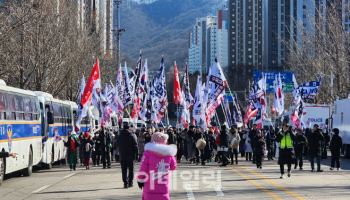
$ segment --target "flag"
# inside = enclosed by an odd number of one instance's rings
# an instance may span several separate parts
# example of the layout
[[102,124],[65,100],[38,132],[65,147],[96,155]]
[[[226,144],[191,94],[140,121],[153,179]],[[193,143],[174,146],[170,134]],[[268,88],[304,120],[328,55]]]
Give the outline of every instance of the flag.
[[238,101],[236,94],[233,98],[233,113],[232,111],[233,118],[233,122],[237,127],[241,127],[243,124],[243,120],[242,115]]
[[152,120],[156,123],[160,123],[162,119],[165,115],[166,110],[168,105],[166,87],[165,76],[164,67],[165,69],[164,62],[164,58],[162,58],[160,66],[160,68],[157,74],[154,78],[152,82],[151,94],[152,104],[152,116],[151,114]]
[[132,94],[131,94],[133,86],[131,83],[126,63],[125,63],[124,67],[123,76],[124,79],[123,84],[123,103],[124,107],[126,107],[130,104],[132,103]]
[[207,97],[204,102],[207,102],[206,111],[207,122],[214,116],[216,108],[220,105],[223,99],[224,94],[225,90],[227,87],[227,82],[222,70],[222,69],[219,63],[218,63],[216,59],[215,62],[211,67],[209,70],[208,78],[206,88]]
[[140,92],[143,92],[141,93],[145,94],[147,93],[148,81],[149,77],[148,76],[148,66],[147,59],[146,59],[143,66],[140,76]]
[[[189,127],[190,119],[190,115],[186,100],[184,99],[183,98],[181,102],[182,110],[179,121],[180,123],[181,124],[182,124],[184,128],[188,128]],[[184,96],[184,91],[182,91],[182,96]]]
[[232,121],[232,117],[231,115],[229,103],[228,98],[224,98],[224,103],[223,105],[225,106],[223,106],[226,118],[226,121],[229,127],[231,127],[233,125]]
[[303,100],[301,95],[301,91],[298,85],[295,77],[293,73],[293,77],[294,89],[292,95],[293,93],[293,102],[294,108],[291,115],[291,121],[294,126],[295,127],[299,128],[303,128],[302,118],[303,114]]
[[316,97],[318,94],[320,85],[320,81],[310,81],[312,82],[307,82],[303,84],[298,88],[300,91],[301,99],[302,97],[303,101],[314,101]]
[[144,70],[142,64],[142,56],[140,52],[140,55],[135,72],[135,80],[134,85],[133,102],[133,106],[131,114],[131,118],[135,121],[138,120],[140,113],[141,107],[141,103],[144,93],[142,89],[141,88],[141,83],[140,85],[141,79],[141,73],[145,73],[142,71]]
[[143,102],[141,111],[140,112],[140,118],[145,121],[149,121],[151,120],[152,104],[152,100],[151,91],[150,88],[147,92],[147,93]]
[[203,110],[202,107],[204,106],[203,103],[203,96],[202,81],[201,76],[198,76],[197,79],[197,81],[195,93],[194,104],[192,114],[193,112],[193,118],[196,125],[201,124],[201,121],[205,118],[202,118],[203,114]]
[[84,92],[85,86],[86,84],[84,75],[83,75],[80,85],[79,93],[78,100],[79,105],[81,100],[81,99]]
[[152,102],[150,92],[150,88],[148,85],[148,78],[149,80],[148,73],[148,69],[147,58],[144,63],[142,73],[141,71],[140,84],[140,89],[143,94],[144,92],[144,96],[141,103],[142,105],[140,112],[140,118],[145,121],[149,121],[150,119],[150,115]]
[[81,97],[80,106],[82,109],[80,113],[76,123],[78,128],[79,128],[81,120],[87,115],[88,109],[92,99],[93,93],[99,94],[101,92],[100,73],[99,61],[97,58],[96,61],[93,67],[87,82],[85,86],[84,91]]
[[275,79],[275,86],[274,91],[275,89],[274,98],[274,108],[279,117],[284,111],[284,98],[282,82],[281,78],[281,74],[279,73],[278,77],[276,74]]
[[247,125],[251,119],[257,115],[258,109],[253,106],[251,105],[253,104],[249,104],[246,109],[246,111],[244,117],[244,124]]
[[120,65],[117,71],[116,82],[114,89],[114,94],[112,98],[111,109],[117,114],[123,114],[124,104],[124,85],[125,87],[124,81],[122,69],[122,66]]
[[182,102],[182,95],[180,83],[179,78],[178,67],[177,69],[176,61],[174,64],[174,82],[173,95],[173,99],[174,103],[178,105],[179,104]]
[[189,109],[193,106],[194,102],[193,96],[191,95],[190,90],[189,80],[188,67],[187,63],[186,62],[185,71],[185,72],[183,80],[183,89],[182,87],[183,93],[183,98],[185,99],[187,108]]

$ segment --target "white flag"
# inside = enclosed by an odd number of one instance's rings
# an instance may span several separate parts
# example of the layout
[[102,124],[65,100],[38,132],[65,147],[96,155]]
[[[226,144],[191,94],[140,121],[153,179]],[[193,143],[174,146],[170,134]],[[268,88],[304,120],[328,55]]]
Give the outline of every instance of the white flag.
[[281,77],[281,75],[280,72],[278,76],[275,76],[275,89],[274,102],[274,106],[275,110],[279,117],[284,111],[284,98],[282,82]]

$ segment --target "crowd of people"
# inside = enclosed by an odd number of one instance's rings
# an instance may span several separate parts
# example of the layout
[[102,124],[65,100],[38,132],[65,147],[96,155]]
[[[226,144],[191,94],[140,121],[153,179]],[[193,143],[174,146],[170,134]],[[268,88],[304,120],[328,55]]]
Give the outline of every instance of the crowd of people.
[[[332,129],[331,133],[324,131],[316,124],[310,129],[300,129],[289,126],[287,122],[283,122],[281,127],[269,127],[259,128],[257,124],[253,124],[251,128],[245,128],[233,126],[229,127],[223,125],[219,127],[213,124],[206,130],[190,125],[188,129],[177,129],[170,126],[166,128],[147,128],[135,129],[127,123],[123,124],[123,128],[118,131],[102,128],[92,135],[88,132],[78,134],[70,133],[67,141],[64,142],[68,152],[68,161],[71,170],[76,170],[76,166],[79,160],[81,165],[86,167],[86,171],[90,169],[90,162],[96,167],[102,165],[103,169],[110,168],[113,160],[120,163],[124,188],[133,187],[134,175],[134,162],[140,162],[140,168],[136,179],[139,187],[143,190],[143,199],[170,199],[169,171],[176,169],[177,163],[186,162],[195,165],[205,165],[209,163],[217,163],[224,167],[228,165],[238,165],[240,160],[254,163],[258,169],[262,169],[264,160],[276,160],[280,167],[281,179],[285,174],[285,166],[287,166],[287,176],[291,177],[293,164],[295,169],[303,170],[304,161],[309,160],[312,172],[322,172],[321,165],[321,160],[327,158],[328,149],[331,153],[330,170],[340,169],[340,157],[343,144],[337,128]],[[12,156],[3,152],[0,156]],[[151,183],[152,179],[163,182]]]
[[89,132],[80,133],[79,135],[72,133],[69,137],[65,144],[68,150],[68,161],[71,170],[75,170],[78,162],[88,170],[90,169],[90,160],[94,166],[99,166],[102,164],[103,169],[111,168],[111,161],[121,162],[124,186],[126,188],[133,186],[134,172],[134,161],[141,162],[148,143],[155,143],[152,138],[155,133],[161,133],[167,136],[166,140],[168,145],[172,145],[177,147],[177,152],[175,156],[177,163],[187,161],[191,164],[198,165],[205,165],[208,163],[218,163],[222,166],[238,164],[240,157],[255,164],[258,169],[262,169],[264,159],[273,160],[277,159],[280,166],[280,178],[284,178],[286,164],[287,168],[287,176],[290,178],[293,164],[295,169],[303,170],[304,160],[309,160],[311,165],[311,172],[322,172],[321,165],[321,160],[327,157],[327,151],[330,150],[331,154],[331,166],[330,170],[340,169],[340,157],[342,145],[342,140],[339,134],[339,130],[335,128],[331,133],[324,132],[316,123],[312,129],[303,129],[293,128],[285,123],[279,128],[271,126],[260,129],[255,123],[251,128],[243,128],[234,126],[230,127],[223,125],[219,127],[213,124],[206,130],[190,125],[188,129],[177,129],[170,126],[166,128],[147,128],[135,129],[126,123],[123,128],[118,131],[113,131],[108,129],[102,128],[92,136]]

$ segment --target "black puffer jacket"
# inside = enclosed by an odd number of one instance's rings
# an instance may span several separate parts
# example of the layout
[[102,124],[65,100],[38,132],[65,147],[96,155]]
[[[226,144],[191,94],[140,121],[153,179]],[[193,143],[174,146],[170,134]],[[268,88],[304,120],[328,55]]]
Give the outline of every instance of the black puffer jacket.
[[333,156],[340,156],[341,149],[343,144],[342,142],[342,138],[338,135],[333,135],[333,136],[330,142],[330,149]]
[[138,152],[138,147],[137,138],[135,134],[133,133],[128,129],[123,129],[120,133],[118,143],[119,150],[120,160],[128,160],[128,161],[137,159],[135,157],[135,156]]
[[308,139],[309,149],[309,154],[311,157],[316,156],[321,156],[322,154],[324,142],[324,138],[321,130],[319,129],[316,130],[308,136],[307,141]]

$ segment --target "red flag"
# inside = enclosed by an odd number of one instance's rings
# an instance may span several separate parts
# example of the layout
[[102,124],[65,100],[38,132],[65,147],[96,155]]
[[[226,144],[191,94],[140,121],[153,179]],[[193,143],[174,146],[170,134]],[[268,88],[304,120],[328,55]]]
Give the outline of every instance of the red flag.
[[253,119],[254,115],[255,117],[258,111],[258,109],[254,109],[253,111],[249,105],[248,106],[246,110],[246,113],[244,117],[244,122],[246,126],[251,119],[252,117]]
[[180,104],[182,100],[181,88],[180,84],[178,71],[177,66],[175,61],[174,68],[174,81],[173,100],[175,104]]
[[81,106],[84,107],[85,107],[88,102],[90,102],[91,98],[92,98],[92,94],[95,83],[96,83],[99,81],[100,77],[99,62],[97,58],[96,61],[94,65],[90,75],[87,83],[84,90],[83,94],[81,98]]

